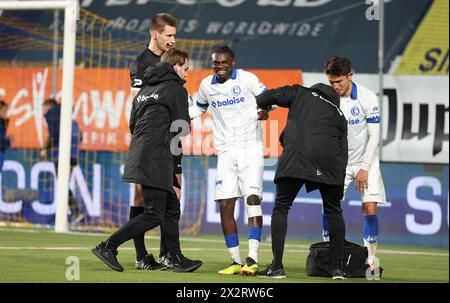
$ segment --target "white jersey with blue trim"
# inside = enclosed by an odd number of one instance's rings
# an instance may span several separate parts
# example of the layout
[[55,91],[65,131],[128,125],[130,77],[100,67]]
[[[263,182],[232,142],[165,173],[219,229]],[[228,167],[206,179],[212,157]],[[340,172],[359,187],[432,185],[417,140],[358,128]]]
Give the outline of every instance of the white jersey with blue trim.
[[[367,123],[380,123],[379,101],[377,96],[373,92],[359,84],[352,82],[352,92],[350,97],[340,97],[340,108],[346,117],[348,124],[348,150],[349,154],[348,163],[350,165],[358,165],[363,162],[364,154],[366,150],[366,146],[368,141],[368,130]],[[378,151],[372,160],[374,161],[378,161]]]
[[209,107],[213,120],[213,129],[216,151],[226,151],[238,146],[257,144],[263,144],[263,136],[261,123],[258,119],[256,97],[267,89],[254,74],[240,69],[239,70],[233,69],[231,75],[230,79],[223,83],[219,83],[215,75],[211,75],[203,79],[200,85],[197,101],[197,106],[203,108]]

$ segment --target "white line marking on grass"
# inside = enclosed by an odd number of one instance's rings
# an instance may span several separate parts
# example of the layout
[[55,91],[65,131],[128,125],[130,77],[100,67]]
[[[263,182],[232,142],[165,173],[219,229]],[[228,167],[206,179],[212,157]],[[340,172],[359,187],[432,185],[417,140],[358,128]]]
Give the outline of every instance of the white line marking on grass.
[[[105,238],[109,234],[105,233],[85,232],[73,232],[73,231],[62,233],[56,233],[52,230],[44,230],[17,228],[4,228],[0,227],[0,232],[11,232],[11,231],[15,232],[34,233],[43,232],[49,234],[62,235],[66,234],[67,235],[73,235],[88,236],[101,237]],[[185,237],[180,237],[180,240],[185,241],[191,242],[206,243],[212,243],[225,244],[224,240],[210,239],[199,238],[195,238],[189,236]],[[309,245],[299,244],[286,244],[285,247],[300,248],[309,248]],[[153,236],[146,235],[144,239],[155,240],[160,240],[160,235]],[[261,246],[271,246],[271,242],[261,242]]]
[[[34,247],[36,246],[28,247],[16,247],[0,246],[0,250],[53,250],[57,251],[72,250],[89,250],[90,252],[91,247]],[[409,255],[426,256],[449,257],[449,254],[444,253],[422,252],[407,251],[389,250],[377,250],[381,254]],[[221,251],[225,252],[227,250],[224,248],[183,248],[183,251],[206,251],[221,252]],[[284,252],[295,253],[304,253],[310,251],[307,249],[288,249]],[[130,251],[135,249],[131,247],[124,247],[118,249],[124,251]],[[260,249],[261,252],[270,252],[272,249]]]
[[382,254],[387,254],[406,255],[419,255],[434,256],[438,256],[449,257],[449,254],[443,253],[424,252],[407,251],[389,250],[379,249],[378,252]]
[[[378,253],[384,254],[405,255],[415,255],[449,257],[449,253],[422,252],[403,250],[391,250],[377,249]],[[92,248],[80,247],[0,247],[0,250],[18,250],[22,249],[29,250],[89,250]],[[12,232],[10,231],[28,233],[42,233],[59,235],[50,229],[36,229],[22,228],[0,227],[0,232]],[[188,242],[207,243],[217,243],[224,244],[224,240],[210,239],[187,237],[181,237],[180,240]],[[292,248],[284,251],[288,252],[308,252],[310,246],[303,244],[285,244],[285,248]],[[72,232],[62,233],[61,234],[86,236],[105,237],[108,235],[104,233]],[[199,250],[222,251],[226,247],[218,249],[196,248],[183,248],[183,250],[190,250],[194,251]],[[146,239],[153,240],[159,240],[161,236],[157,235],[158,236],[145,236]],[[271,246],[271,242],[263,241],[261,243],[261,247]],[[134,248],[121,248],[118,250],[134,250]],[[244,243],[243,247],[247,247]]]
[[[90,251],[91,248],[85,247],[0,247],[0,250],[38,250],[61,251],[66,251],[81,250]],[[183,248],[183,251],[200,251],[221,252],[226,252],[226,249],[216,248]],[[308,252],[308,250],[285,250],[285,252],[290,253]],[[130,247],[118,248],[119,251],[134,251],[135,249]],[[271,249],[260,249],[259,252],[271,252]]]
[[0,250],[87,250],[90,248],[84,247],[0,247]]

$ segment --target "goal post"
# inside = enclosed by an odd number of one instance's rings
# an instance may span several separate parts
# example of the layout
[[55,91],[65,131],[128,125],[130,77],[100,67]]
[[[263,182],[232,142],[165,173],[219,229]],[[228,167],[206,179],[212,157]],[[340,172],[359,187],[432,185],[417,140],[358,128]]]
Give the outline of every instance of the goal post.
[[64,31],[63,54],[62,77],[62,97],[61,108],[60,131],[60,142],[59,146],[56,203],[55,228],[55,232],[68,232],[68,220],[67,216],[68,210],[68,192],[69,188],[71,140],[73,92],[74,92],[74,78],[76,35],[76,22],[79,12],[79,7],[78,0],[52,1],[7,1],[0,1],[0,10],[64,10]]
[[[0,176],[0,226],[33,227],[53,228],[57,231],[93,231],[112,232],[128,221],[130,206],[133,202],[134,186],[121,181],[131,136],[128,124],[132,101],[130,89],[129,66],[148,43],[150,37],[148,31],[136,31],[80,7],[76,25],[75,59],[73,59],[74,20],[75,12],[63,5],[72,1],[32,1],[32,5],[25,5],[28,1],[0,1],[0,9],[4,9],[0,16],[0,74],[9,76],[0,78],[0,97],[7,103],[9,124],[6,134],[12,139],[11,144],[5,151],[5,161]],[[199,231],[202,223],[206,201],[207,184],[204,180],[207,175],[209,159],[206,155],[193,155],[184,157],[183,188],[181,199],[180,233],[195,235]],[[207,69],[215,45],[231,43],[225,40],[177,39],[177,48],[188,51],[193,68]],[[201,70],[192,74],[187,88],[194,94],[198,80],[206,72]],[[51,112],[44,103],[47,98],[55,98],[60,107]],[[50,139],[55,141],[47,146],[45,156],[41,148]],[[65,31],[63,20],[63,8],[66,14]],[[55,137],[57,131],[61,140]],[[56,85],[51,82],[56,77]],[[54,60],[56,51],[58,60]]]

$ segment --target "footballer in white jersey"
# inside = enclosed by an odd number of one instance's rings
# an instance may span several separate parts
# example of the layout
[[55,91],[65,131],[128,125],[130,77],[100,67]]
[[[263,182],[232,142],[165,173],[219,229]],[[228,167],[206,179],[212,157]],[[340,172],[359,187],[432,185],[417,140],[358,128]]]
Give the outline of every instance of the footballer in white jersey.
[[211,75],[203,79],[200,86],[197,98],[197,106],[202,107],[208,107],[213,119],[213,128],[215,147],[218,152],[223,152],[244,146],[263,145],[263,137],[261,123],[258,119],[256,100],[256,96],[267,90],[254,74],[245,71],[241,69],[232,69],[230,79],[223,83],[219,83],[217,75]]
[[[219,274],[230,275],[236,274],[256,276],[258,265],[258,255],[262,224],[262,212],[261,205],[264,163],[263,146],[263,135],[260,120],[267,119],[268,113],[257,109],[256,96],[267,90],[254,74],[235,68],[234,52],[227,46],[220,46],[213,51],[212,58],[212,66],[214,74],[203,79],[200,86],[196,103],[190,111],[191,118],[209,109],[212,115],[214,139],[218,157],[216,181],[215,198],[219,203],[221,216],[221,222],[226,244],[233,263],[228,267],[219,271]],[[241,259],[236,223],[234,217],[235,203],[238,197],[243,197],[249,220],[249,253],[244,263]]]
[[352,182],[354,182],[360,169],[368,171],[368,183],[362,184],[363,190],[360,190],[363,204],[369,202],[386,203],[384,187],[379,167],[378,148],[379,138],[372,148],[374,150],[370,155],[366,155],[369,141],[369,128],[374,126],[379,127],[380,119],[378,100],[377,96],[371,91],[359,84],[352,82],[350,96],[341,97],[340,108],[346,117],[348,124],[348,147],[349,157],[344,188],[344,194]]
[[[351,183],[355,182],[356,188],[361,194],[362,210],[364,218],[363,237],[364,243],[369,252],[368,263],[374,275],[380,275],[379,263],[375,255],[378,239],[378,226],[377,203],[386,203],[384,186],[380,170],[378,154],[378,146],[380,139],[380,115],[378,98],[373,92],[352,80],[353,74],[350,60],[343,57],[333,57],[326,62],[325,70],[330,84],[340,96],[340,108],[348,121],[348,149],[349,155],[344,188],[344,195]],[[323,225],[323,234],[325,239],[328,232],[325,214],[324,216]]]

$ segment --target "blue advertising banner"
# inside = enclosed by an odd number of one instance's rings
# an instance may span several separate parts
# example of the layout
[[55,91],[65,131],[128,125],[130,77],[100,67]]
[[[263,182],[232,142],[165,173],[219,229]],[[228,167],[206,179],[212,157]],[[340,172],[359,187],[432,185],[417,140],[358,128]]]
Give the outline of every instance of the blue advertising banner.
[[[122,182],[122,177],[126,153],[103,152],[80,152],[78,159],[78,165],[72,169],[69,183],[69,187],[74,197],[74,205],[69,205],[69,221],[71,230],[102,231],[109,231],[119,227],[129,219],[129,207],[134,195],[134,185]],[[56,190],[57,182],[55,168],[55,164],[49,160],[41,160],[38,151],[32,150],[8,149],[5,154],[5,159],[0,176],[0,222],[15,223],[50,226],[54,225],[56,208]],[[205,204],[206,182],[209,157],[187,157],[184,161],[184,182],[182,187],[183,195],[180,202],[183,216],[180,220],[180,228],[182,232],[193,234],[197,233],[201,225],[203,211]]]
[[[358,72],[375,73],[378,69],[378,23],[380,12],[376,0],[200,0],[181,0],[167,1],[145,0],[106,0],[100,1],[80,0],[81,8],[102,17],[91,19],[84,15],[78,23],[79,38],[92,34],[92,39],[99,42],[98,48],[83,51],[83,57],[93,56],[89,51],[101,53],[93,55],[101,57],[102,52],[107,53],[108,49],[101,49],[102,45],[118,42],[121,46],[114,47],[117,52],[131,60],[147,45],[149,37],[148,30],[151,16],[161,12],[169,12],[179,19],[177,38],[204,40],[226,40],[232,45],[237,55],[237,66],[249,69],[301,69],[307,72],[321,72],[325,61],[332,56],[340,55],[350,58]],[[391,63],[403,51],[431,4],[432,0],[411,1],[406,0],[385,1],[385,55],[385,71],[389,70]],[[32,21],[50,28],[54,17],[48,14],[15,12]],[[17,60],[23,57],[24,48],[11,50],[10,48],[0,46],[3,60]],[[9,24],[0,25],[0,32],[4,31],[5,36],[17,35],[32,36],[32,33],[23,33],[23,28],[16,29]],[[128,51],[122,52],[122,45],[132,43],[135,53],[132,57]],[[116,32],[111,24],[121,24],[129,34]],[[39,52],[40,61],[44,57],[51,58],[52,48],[47,48],[46,55]],[[29,50],[28,60],[32,54],[36,57],[36,48]],[[104,31],[109,35],[103,40],[99,38]],[[109,24],[97,24],[100,18],[103,22],[114,21]],[[80,57],[76,60],[82,62],[88,59]],[[43,37],[43,42],[48,43],[49,37]],[[105,66],[106,62],[99,65]]]
[[[382,163],[381,169],[388,202],[378,206],[380,241],[385,243],[396,244],[448,247],[449,214],[448,209],[448,165],[397,164],[389,163]],[[322,201],[318,190],[307,194],[305,188],[302,188],[294,202],[289,214],[288,229],[288,237],[321,240],[321,207]],[[359,193],[352,186],[347,192],[343,205],[347,239],[362,242],[363,218]],[[200,232],[221,232],[219,210],[214,198],[215,177],[216,171],[213,166],[208,173],[208,192],[206,216]],[[263,220],[263,236],[270,237],[271,212],[273,207],[276,191],[273,181],[276,168],[267,167],[264,173]],[[244,206],[241,200],[236,208],[235,214],[240,234],[245,236],[247,232],[247,219]]]
[[[381,167],[387,196],[388,203],[379,206],[380,239],[382,243],[448,247],[448,229],[449,225],[448,196],[448,165],[432,165],[383,163]],[[73,228],[87,230],[106,230],[116,228],[127,221],[130,202],[133,193],[131,185],[121,182],[121,176],[125,154],[105,152],[84,152],[80,155],[79,164],[73,169],[70,181],[70,187],[75,197],[77,213],[83,215]],[[15,222],[25,221],[34,224],[53,225],[56,206],[54,202],[55,170],[52,162],[38,160],[37,152],[18,150],[8,150],[1,177],[0,221]],[[185,233],[212,233],[221,234],[219,209],[214,199],[216,157],[183,157],[184,180],[180,226]],[[307,194],[303,188],[297,197],[289,215],[288,238],[307,238],[321,240],[321,200],[318,191]],[[361,242],[362,226],[361,204],[358,193],[351,187],[343,204],[348,239]],[[276,166],[267,166],[264,173],[264,186],[263,205],[264,224],[263,237],[270,237],[270,218],[275,196],[275,186],[273,182]],[[7,191],[13,188],[32,189],[39,191],[39,199],[31,201],[6,201]],[[244,237],[247,233],[247,219],[243,203],[239,202],[235,212],[240,235]]]

